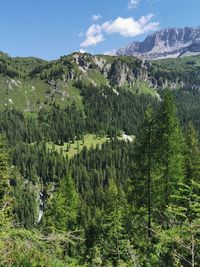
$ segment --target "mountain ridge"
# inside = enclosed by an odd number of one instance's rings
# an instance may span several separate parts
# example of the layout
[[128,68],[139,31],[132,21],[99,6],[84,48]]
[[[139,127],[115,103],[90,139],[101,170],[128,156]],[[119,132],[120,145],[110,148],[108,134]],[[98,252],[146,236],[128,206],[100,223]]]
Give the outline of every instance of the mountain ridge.
[[200,87],[200,77],[199,72],[200,56],[186,57],[188,58],[148,61],[130,56],[112,56],[84,54],[76,52],[67,56],[63,56],[56,60],[50,61],[29,57],[30,58],[14,58],[10,57],[5,54],[0,55],[0,88],[1,92],[0,99],[0,109],[6,106],[19,108],[24,111],[35,111],[50,103],[55,102],[62,106],[67,106],[75,101],[81,108],[82,100],[80,90],[80,83],[90,87],[109,87],[111,91],[120,88],[136,93],[145,93],[157,95],[157,90],[168,88],[173,89],[187,89],[192,90]]
[[[148,60],[152,60],[166,58],[177,58],[183,56],[189,52],[191,55],[195,52],[200,54],[200,26],[196,27],[172,28],[168,28],[157,31],[146,37],[143,41],[139,42],[137,41],[130,44],[118,50],[116,54],[119,55],[135,56],[144,59]],[[194,48],[195,45],[195,50]]]

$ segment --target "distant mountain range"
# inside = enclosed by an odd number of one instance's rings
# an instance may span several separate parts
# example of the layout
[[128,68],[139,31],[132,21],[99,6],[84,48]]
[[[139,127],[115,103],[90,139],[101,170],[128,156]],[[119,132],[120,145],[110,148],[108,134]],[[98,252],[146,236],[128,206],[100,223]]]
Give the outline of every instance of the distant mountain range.
[[159,59],[166,58],[176,58],[191,55],[195,55],[200,54],[200,26],[195,28],[191,27],[177,28],[169,28],[158,31],[146,37],[144,41],[140,42],[134,42],[122,48],[117,51],[117,55],[135,56],[141,58],[149,60]]

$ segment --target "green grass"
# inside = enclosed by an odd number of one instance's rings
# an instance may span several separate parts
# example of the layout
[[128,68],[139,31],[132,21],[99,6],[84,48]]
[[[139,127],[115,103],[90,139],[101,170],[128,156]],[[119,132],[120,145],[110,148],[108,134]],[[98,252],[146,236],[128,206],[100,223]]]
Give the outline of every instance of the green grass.
[[199,55],[197,56],[189,56],[176,59],[178,58],[174,58],[166,59],[159,60],[152,62],[152,66],[156,69],[161,69],[167,71],[179,71],[180,73],[185,70],[189,72],[190,71],[194,71],[199,69],[200,61],[200,57]]
[[81,109],[83,108],[82,103],[82,98],[79,90],[73,86],[72,82],[68,81],[67,83],[63,82],[58,82],[56,92],[52,93],[52,89],[50,85],[44,81],[38,78],[30,79],[11,78],[6,76],[0,75],[0,108],[9,107],[11,108],[14,107],[23,112],[33,112],[38,110],[42,106],[46,103],[50,103],[50,102],[54,101],[62,107],[70,105],[75,101],[78,107]]
[[46,83],[45,82],[38,79],[17,79],[19,78],[11,79],[11,78],[0,75],[0,88],[1,92],[0,97],[0,104],[1,108],[5,107],[6,106],[10,107],[14,107],[20,110],[21,111],[29,111],[36,110],[40,107],[41,103],[44,103],[46,99],[46,91],[49,90],[50,86]]
[[149,86],[144,82],[139,82],[139,85],[141,93],[145,94],[146,95],[155,96],[156,94],[156,90],[153,88]]
[[128,84],[124,86],[124,89],[130,91],[134,94],[141,94],[148,95],[153,97],[157,96],[157,93],[155,89],[149,86],[144,82],[140,81],[135,81],[130,87]]
[[106,77],[96,70],[89,70],[88,73],[89,78],[91,79],[96,83],[94,84],[101,85],[105,85],[107,84],[107,80]]
[[47,147],[48,149],[57,151],[59,153],[63,152],[62,153],[69,158],[73,158],[75,155],[81,151],[85,145],[88,149],[92,147],[93,145],[94,149],[98,144],[101,147],[102,144],[109,140],[111,140],[107,137],[97,137],[96,135],[92,134],[88,134],[84,136],[84,143],[83,140],[76,141],[73,143],[64,143],[64,145],[62,146],[56,145],[52,143],[47,143]]
[[56,103],[63,107],[69,105],[70,105],[75,101],[78,107],[81,109],[83,108],[82,101],[82,97],[81,97],[79,89],[73,86],[73,82],[71,81],[65,82],[61,82],[61,80],[58,84],[59,91],[64,94],[64,97],[62,97],[59,95],[55,96]]
[[[84,135],[84,141],[82,140],[76,141],[73,143],[64,143],[64,145],[62,146],[56,145],[52,143],[47,143],[47,148],[52,151],[56,151],[60,154],[61,153],[63,153],[64,156],[68,156],[69,159],[73,158],[76,155],[80,152],[81,152],[84,146],[86,146],[88,150],[89,149],[92,147],[94,147],[95,148],[98,144],[100,149],[101,147],[101,145],[107,141],[111,140],[110,139],[109,137],[103,136],[105,137],[100,137],[93,134],[86,134],[88,135]],[[118,140],[122,141],[123,140],[124,140],[123,136],[118,136]],[[129,136],[134,140],[135,138],[134,134]]]

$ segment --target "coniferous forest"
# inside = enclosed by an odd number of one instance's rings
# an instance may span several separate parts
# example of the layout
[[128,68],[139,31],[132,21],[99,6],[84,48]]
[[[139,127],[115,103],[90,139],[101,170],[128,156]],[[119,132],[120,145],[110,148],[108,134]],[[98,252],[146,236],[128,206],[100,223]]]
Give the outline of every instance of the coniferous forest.
[[163,60],[147,61],[132,57],[93,56],[89,54],[74,53],[54,61],[47,61],[35,58],[14,58],[0,52],[0,237],[0,267],[77,267],[126,267],[200,267],[200,127],[199,56]]
[[[108,87],[96,87],[78,84],[84,106],[81,110],[75,101],[65,107],[52,103],[31,114],[26,114],[16,109],[4,108],[0,113],[0,266],[84,266],[153,266],[165,267],[178,266],[200,266],[200,160],[199,131],[200,127],[198,106],[199,94],[194,92],[163,90],[159,101],[154,97],[143,94],[136,94],[118,87],[118,95]],[[106,141],[95,146],[87,146],[85,136],[91,132],[98,138],[107,137]],[[77,142],[77,152],[72,158],[66,153],[75,142]],[[133,141],[121,139],[123,132],[134,135]],[[193,109],[185,105],[185,97],[189,94],[188,99],[193,105]],[[82,149],[78,148],[81,143]]]
[[168,0],[6,0],[0,0],[0,200],[0,267],[200,267],[200,23],[200,0],[185,1]]

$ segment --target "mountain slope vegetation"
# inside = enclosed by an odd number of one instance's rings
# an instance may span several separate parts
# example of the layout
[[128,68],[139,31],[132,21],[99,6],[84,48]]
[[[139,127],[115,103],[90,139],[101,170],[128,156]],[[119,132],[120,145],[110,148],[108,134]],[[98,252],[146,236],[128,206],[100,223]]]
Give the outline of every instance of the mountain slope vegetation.
[[200,151],[199,142],[200,122],[199,57],[148,62],[132,57],[115,57],[75,53],[50,62],[33,58],[12,58],[1,52],[0,57],[0,244],[0,266],[46,266],[80,266],[84,267],[95,266],[175,266],[200,266],[199,246],[200,200]]

